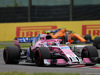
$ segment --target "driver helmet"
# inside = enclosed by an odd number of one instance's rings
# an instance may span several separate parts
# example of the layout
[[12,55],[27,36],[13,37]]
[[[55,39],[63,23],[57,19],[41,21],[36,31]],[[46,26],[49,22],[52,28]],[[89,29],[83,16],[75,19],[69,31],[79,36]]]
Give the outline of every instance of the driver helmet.
[[44,37],[40,37],[40,40],[44,40]]

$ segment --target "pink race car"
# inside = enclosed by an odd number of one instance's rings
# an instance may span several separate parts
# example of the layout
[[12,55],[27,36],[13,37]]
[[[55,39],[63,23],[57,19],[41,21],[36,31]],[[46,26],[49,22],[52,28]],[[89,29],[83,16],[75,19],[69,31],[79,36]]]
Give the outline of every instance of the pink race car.
[[30,48],[26,50],[25,48],[25,50],[21,49],[21,48],[18,43],[18,41],[16,38],[15,43],[16,46],[9,46],[4,49],[3,54],[4,60],[6,64],[17,64],[22,60],[24,60],[29,63],[34,63],[38,66],[51,65],[56,65],[63,64],[61,65],[65,64],[63,65],[67,64],[71,65],[76,64],[93,65],[97,64],[95,63],[100,63],[100,58],[98,57],[98,53],[96,48],[93,46],[87,46],[83,47],[82,51],[81,52],[81,57],[83,62],[81,62],[80,58],[71,50],[70,46],[67,45],[68,43],[65,45],[60,44],[61,40],[62,39],[52,39],[50,35],[48,34],[41,34],[40,36],[40,33],[37,40],[37,36],[34,40],[33,42],[32,40],[32,46],[28,47]]

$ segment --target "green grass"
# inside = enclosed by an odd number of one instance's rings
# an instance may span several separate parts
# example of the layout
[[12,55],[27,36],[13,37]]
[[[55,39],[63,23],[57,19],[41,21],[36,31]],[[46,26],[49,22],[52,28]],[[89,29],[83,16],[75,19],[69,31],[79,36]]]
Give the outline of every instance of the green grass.
[[[6,43],[4,44],[0,44],[0,49],[3,49],[7,46],[14,46],[13,41],[5,41],[7,42],[3,41],[1,42],[0,40],[0,43]],[[21,48],[29,48],[30,45],[31,47],[31,43],[20,43]],[[76,45],[93,45],[91,44],[71,44],[71,46]],[[10,45],[10,43],[11,43],[11,44]],[[66,45],[66,44],[65,43],[65,45]]]
[[47,73],[49,72],[45,73],[47,72],[43,73],[31,73],[19,72],[0,72],[0,75],[82,75],[78,73]]
[[[30,45],[31,47],[31,43],[22,43],[20,44],[21,48],[29,48]],[[0,49],[3,49],[7,46],[16,46],[13,44],[1,44],[0,47]]]
[[[51,73],[51,72],[43,72],[43,73],[25,73],[25,72],[0,72],[0,75],[87,75],[87,74],[82,74],[82,73]],[[92,73],[88,75],[97,75],[97,74],[93,74]],[[99,74],[98,75],[99,75]]]

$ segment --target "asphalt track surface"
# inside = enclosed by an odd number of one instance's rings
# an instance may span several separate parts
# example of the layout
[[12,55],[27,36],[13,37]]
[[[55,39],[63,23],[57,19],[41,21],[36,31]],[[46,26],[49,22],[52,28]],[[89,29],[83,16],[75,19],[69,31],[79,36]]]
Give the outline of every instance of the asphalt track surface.
[[[23,72],[29,73],[42,72],[50,72],[63,73],[67,73],[65,72],[70,73],[80,73],[88,75],[92,74],[99,75],[100,75],[100,67],[99,67],[100,65],[93,66],[89,66],[87,67],[83,65],[77,65],[77,67],[75,66],[53,66],[55,67],[49,66],[43,67],[39,67],[34,64],[27,63],[23,62],[21,62],[17,65],[9,65],[4,63],[3,58],[3,51],[4,50],[0,49],[0,72],[10,72],[14,71]],[[98,50],[99,54],[100,56],[100,50]],[[97,67],[99,68],[95,68],[96,67]]]

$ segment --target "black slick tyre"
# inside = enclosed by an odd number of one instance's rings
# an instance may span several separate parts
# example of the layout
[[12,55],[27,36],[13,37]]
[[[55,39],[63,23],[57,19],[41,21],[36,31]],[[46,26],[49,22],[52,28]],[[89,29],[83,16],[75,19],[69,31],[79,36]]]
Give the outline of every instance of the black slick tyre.
[[63,44],[66,44],[68,38],[66,34],[64,37],[63,35]]
[[60,37],[57,37],[57,39],[61,39],[62,41],[59,43],[63,44],[63,40],[62,37],[58,36]]
[[51,57],[49,49],[45,47],[40,47],[36,49],[35,54],[35,62],[37,66],[44,66],[44,59],[50,59]]
[[19,62],[20,55],[20,51],[17,46],[7,46],[3,51],[3,58],[5,63],[8,64],[18,64]]
[[92,46],[85,46],[82,50],[81,55],[82,61],[84,57],[85,58],[89,58],[92,63],[95,63],[93,64],[86,64],[86,66],[95,65],[97,63],[91,59],[99,58],[98,57],[98,53],[96,47]]
[[98,49],[100,49],[100,37],[95,37],[94,41],[93,42],[93,46],[94,46]]
[[91,35],[87,34],[84,36],[84,38],[87,42],[85,43],[91,43],[92,41]]

